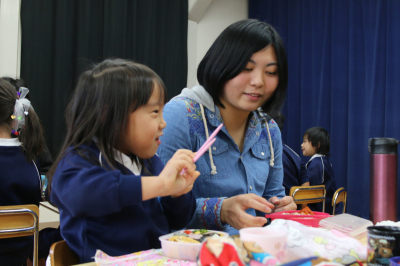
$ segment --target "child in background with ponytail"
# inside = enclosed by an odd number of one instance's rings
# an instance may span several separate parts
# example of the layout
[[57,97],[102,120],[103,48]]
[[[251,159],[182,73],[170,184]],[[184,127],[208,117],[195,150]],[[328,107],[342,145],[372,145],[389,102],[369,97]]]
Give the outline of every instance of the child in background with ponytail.
[[[92,261],[97,248],[110,255],[115,256],[153,248],[160,248],[159,236],[169,233],[171,229],[180,229],[186,226],[194,214],[196,202],[191,190],[195,180],[200,174],[193,163],[194,153],[188,150],[178,150],[164,166],[156,153],[163,130],[166,126],[163,116],[163,109],[166,99],[166,90],[164,84],[158,75],[146,66],[121,59],[106,60],[81,75],[73,96],[66,110],[67,135],[59,156],[48,173],[52,202],[59,207],[61,234],[69,246],[78,256],[81,263]],[[180,173],[185,168],[185,174]]]
[[[49,151],[46,145],[46,142],[44,142],[44,146],[43,147],[44,151],[38,155],[38,161],[40,165],[40,171],[42,175],[45,175],[53,163],[53,160]],[[14,88],[17,92],[18,92],[21,87],[27,87],[25,81],[21,79],[14,79],[10,77],[3,77],[1,78],[9,82]],[[26,99],[30,100],[29,94],[30,95],[32,94],[32,92],[27,95],[26,94]]]
[[[43,150],[44,143],[43,132],[39,119],[31,106],[30,102],[26,97],[29,90],[23,87],[17,93],[11,84],[7,80],[0,79],[0,184],[0,206],[33,204],[38,205],[41,198],[41,178],[37,160],[38,156]],[[32,256],[33,246],[33,238],[29,236],[9,239],[0,239],[0,265],[24,265],[27,261],[28,257]],[[12,134],[18,137],[12,139]]]

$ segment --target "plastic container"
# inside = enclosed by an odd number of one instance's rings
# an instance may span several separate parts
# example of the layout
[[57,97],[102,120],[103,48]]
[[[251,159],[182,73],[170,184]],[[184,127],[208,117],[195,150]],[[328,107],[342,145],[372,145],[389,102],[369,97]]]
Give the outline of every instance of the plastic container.
[[392,265],[392,262],[390,262],[390,258],[396,257],[400,257],[400,228],[391,226],[371,226],[367,228],[368,232],[368,245],[370,249],[374,250],[373,257],[369,256],[368,265]]
[[288,232],[282,229],[271,228],[267,227],[250,227],[244,228],[239,230],[240,238],[246,248],[246,242],[251,242],[249,243],[253,248],[255,243],[265,252],[273,256],[281,261],[285,261],[286,248]]
[[279,219],[283,219],[295,221],[310,227],[319,227],[319,224],[320,220],[324,219],[330,216],[328,213],[318,212],[314,211],[312,212],[316,214],[314,215],[301,215],[291,214],[299,212],[298,210],[293,210],[295,211],[286,211],[270,214],[266,214],[265,216],[266,218],[270,218],[272,220]]
[[[196,261],[199,253],[203,244],[201,243],[188,243],[169,241],[168,239],[172,237],[176,233],[185,231],[187,230],[183,230],[161,236],[159,238],[164,256],[166,256],[171,258],[192,261]],[[220,231],[206,230],[209,232],[213,232],[221,234],[224,236],[229,236],[229,234],[225,232]],[[194,228],[189,230],[194,231]]]
[[351,237],[359,239],[367,235],[367,227],[373,225],[373,223],[366,219],[362,218],[349,214],[344,213],[334,216],[329,217],[320,221],[319,226],[329,229],[335,229]]

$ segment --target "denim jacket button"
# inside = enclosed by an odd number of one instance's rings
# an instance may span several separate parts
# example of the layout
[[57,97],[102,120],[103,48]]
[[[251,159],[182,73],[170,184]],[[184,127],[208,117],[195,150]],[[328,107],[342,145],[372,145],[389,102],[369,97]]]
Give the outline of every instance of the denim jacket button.
[[264,156],[264,152],[261,152],[261,156]]
[[256,135],[259,136],[259,132],[256,132]]
[[215,116],[212,114],[210,114],[210,118],[213,118]]
[[249,190],[252,190],[252,186],[248,187],[251,189]]
[[216,147],[213,147],[214,152],[216,149]]

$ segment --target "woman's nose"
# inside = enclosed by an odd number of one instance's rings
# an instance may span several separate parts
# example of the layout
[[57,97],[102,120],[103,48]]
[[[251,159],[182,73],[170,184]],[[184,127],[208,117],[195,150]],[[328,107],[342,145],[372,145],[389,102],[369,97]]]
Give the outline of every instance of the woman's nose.
[[259,71],[254,71],[254,72],[253,76],[252,74],[251,85],[258,87],[262,87],[264,84],[263,73],[262,73]]

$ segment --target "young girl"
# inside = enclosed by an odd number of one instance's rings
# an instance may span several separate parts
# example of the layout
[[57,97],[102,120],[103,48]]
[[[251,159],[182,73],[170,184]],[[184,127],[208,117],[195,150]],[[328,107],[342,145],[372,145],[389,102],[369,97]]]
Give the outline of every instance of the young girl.
[[[224,230],[232,234],[238,234],[237,229],[254,226],[261,226],[266,223],[265,212],[290,210],[297,208],[291,197],[286,197],[283,185],[282,148],[281,134],[275,122],[269,118],[264,112],[271,114],[280,110],[284,101],[287,83],[287,64],[285,51],[280,36],[271,25],[257,20],[243,20],[234,23],[224,30],[212,45],[199,65],[197,75],[200,85],[190,89],[185,89],[165,106],[164,118],[169,125],[158,152],[163,161],[168,161],[178,148],[186,148],[195,151],[202,145],[212,131],[223,122],[224,126],[217,135],[215,142],[206,154],[195,163],[201,174],[194,186],[193,191],[197,200],[197,209],[189,228],[210,228]],[[256,110],[262,106],[262,111]]]
[[[334,172],[331,164],[327,159],[330,149],[330,138],[327,130],[321,127],[314,127],[307,130],[306,131],[303,136],[303,142],[301,145],[303,156],[311,156],[310,160],[306,164],[307,174],[309,178],[310,185],[325,185],[326,193],[325,208],[325,212],[332,214],[333,209],[332,204],[332,197],[336,190],[336,186],[334,176]],[[309,204],[310,209],[317,211],[322,211],[323,207],[322,203],[316,203],[314,204]]]
[[[41,180],[40,173],[37,162],[38,155],[42,152],[44,143],[42,127],[38,118],[26,96],[29,90],[26,88],[20,88],[18,94],[10,83],[0,78],[0,184],[0,206],[32,204],[38,205],[41,198]],[[28,256],[32,256],[33,246],[33,237],[20,237],[22,238],[4,239],[0,239],[0,265],[24,265],[27,261]],[[18,137],[12,139],[12,134]]]
[[[44,151],[38,155],[38,159],[40,166],[40,171],[42,175],[45,175],[53,163],[53,160],[45,142],[44,143],[44,148],[43,146]],[[27,87],[24,80],[22,79],[16,79],[9,77],[0,77],[3,79],[9,82],[14,88],[14,89],[18,92],[21,87]],[[26,99],[30,100],[30,96],[32,92],[27,95],[26,94]]]
[[[91,261],[97,248],[113,256],[160,247],[158,237],[169,232],[173,229],[181,229],[190,221],[195,209],[195,199],[191,192],[193,183],[200,173],[196,171],[193,161],[194,153],[187,150],[178,150],[165,167],[156,154],[162,132],[166,125],[162,115],[166,94],[165,87],[159,76],[146,66],[121,59],[106,60],[80,76],[76,89],[66,111],[67,135],[60,154],[48,175],[51,185],[51,200],[59,207],[61,234],[71,249],[78,255],[81,263]],[[183,168],[187,168],[185,174],[180,175]]]

